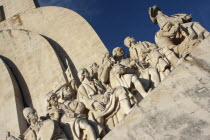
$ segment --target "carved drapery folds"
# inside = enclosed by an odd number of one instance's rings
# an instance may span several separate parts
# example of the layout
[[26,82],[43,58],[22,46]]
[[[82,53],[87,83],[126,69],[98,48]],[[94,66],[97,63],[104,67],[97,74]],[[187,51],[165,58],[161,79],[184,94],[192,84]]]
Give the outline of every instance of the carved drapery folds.
[[46,108],[47,112],[46,116],[42,116],[38,117],[35,110],[32,108],[26,107],[23,111],[25,118],[30,126],[23,135],[18,138],[13,137],[8,132],[7,136],[7,140],[11,139],[15,140],[19,139],[34,140],[45,140],[49,139],[58,140],[76,139],[87,140],[93,140],[100,139],[115,127],[119,122],[125,118],[136,104],[146,97],[148,93],[160,84],[173,70],[177,66],[188,56],[193,48],[209,34],[198,22],[191,22],[192,18],[190,15],[184,14],[178,14],[171,16],[165,15],[157,6],[149,7],[149,14],[153,23],[159,25],[160,29],[155,35],[155,44],[147,41],[137,41],[132,37],[126,37],[124,40],[124,45],[129,48],[129,57],[125,57],[125,53],[122,47],[117,47],[113,49],[112,54],[106,52],[101,59],[101,65],[94,62],[88,67],[78,71],[78,77],[80,81],[76,81],[73,76],[67,60],[66,61],[67,69],[57,81],[55,81],[54,88],[46,96],[46,100],[47,104]]

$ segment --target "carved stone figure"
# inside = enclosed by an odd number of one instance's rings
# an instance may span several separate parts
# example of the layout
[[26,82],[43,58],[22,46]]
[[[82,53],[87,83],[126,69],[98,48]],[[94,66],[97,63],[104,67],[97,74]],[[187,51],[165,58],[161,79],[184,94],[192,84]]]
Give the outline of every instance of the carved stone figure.
[[43,121],[38,119],[38,117],[35,110],[32,108],[28,107],[23,110],[23,114],[25,118],[30,126],[29,127],[25,132],[23,135],[24,136],[19,136],[19,138],[14,138],[13,136],[7,135],[7,140],[48,140],[68,140],[66,136],[62,130],[60,128],[57,123],[53,121],[48,119],[48,120]]
[[[114,88],[118,86],[122,86],[127,88],[130,89],[134,84],[134,89],[138,91],[138,92],[143,98],[146,97],[146,92],[144,88],[139,79],[135,73],[136,72],[135,65],[136,67],[136,63],[135,61],[128,58],[126,60],[124,57],[124,52],[123,48],[119,47],[117,47],[113,49],[113,58],[115,59],[116,63],[118,63],[115,68],[113,67],[110,73],[110,83],[112,88]],[[121,81],[126,81],[126,85],[124,82]],[[118,65],[119,64],[121,65]]]
[[[191,15],[183,14],[176,14],[170,17],[166,15],[161,11],[160,11],[159,7],[155,6],[149,8],[149,14],[151,19],[154,24],[158,24],[160,28],[160,30],[164,30],[164,28],[171,28],[166,26],[176,26],[176,31],[172,34],[174,35],[171,34],[172,32],[170,34],[164,33],[162,33],[166,35],[158,35],[167,37],[166,36],[171,38],[173,42],[172,44],[177,46],[172,46],[168,49],[172,49],[173,47],[173,51],[180,57],[184,57],[183,58],[189,54],[192,47],[198,44],[200,40],[202,40],[209,34],[199,23],[195,22],[190,22],[192,21],[192,17]],[[160,31],[158,34],[162,34]],[[173,35],[173,39],[172,37]]]
[[143,86],[138,77],[134,74],[127,74],[126,71],[126,67],[120,64],[116,64],[112,69],[110,73],[110,84],[112,88],[117,88],[115,87],[121,86],[127,88],[130,92],[134,93],[133,92],[136,90],[138,94],[134,94],[135,97],[139,99],[140,98],[139,95],[143,98],[144,98],[148,95],[147,94]]
[[98,77],[99,81],[103,84],[104,87],[109,88],[110,88],[110,84],[109,80],[110,72],[112,65],[115,63],[114,60],[109,52],[107,53],[105,53],[102,57],[102,63],[99,68],[98,71]]
[[113,64],[114,62],[114,60],[110,52],[105,53],[102,57],[102,63],[100,64],[105,65],[107,63],[109,63]]
[[98,79],[98,71],[99,67],[97,63],[96,64],[95,62],[91,64],[89,68],[90,70],[90,74],[93,80],[94,79]]
[[135,72],[131,70],[133,69],[131,68],[135,65],[135,62],[131,61],[129,58],[125,58],[125,53],[122,47],[115,47],[112,52],[113,57],[115,61],[115,63],[118,63],[123,65],[129,68],[130,68],[132,69],[127,70],[127,73],[133,73]]
[[[61,25],[69,20],[74,21],[84,24],[85,22],[70,12],[70,17],[65,16],[67,20],[53,26],[58,28],[57,32],[49,32],[45,23],[43,22],[39,24],[41,28],[37,28],[35,23],[29,24],[33,18],[27,18],[35,16],[38,21],[44,21],[49,16],[51,12],[56,13],[67,15],[69,11],[59,8],[46,8],[37,10],[35,9],[26,14],[22,13],[8,19],[0,25],[2,31],[0,38],[0,56],[9,65],[3,69],[0,87],[2,91],[6,91],[2,98],[2,122],[8,122],[4,114],[14,112],[18,115],[18,119],[13,120],[3,128],[18,126],[18,131],[9,130],[14,134],[21,133],[21,135],[17,138],[11,135],[8,131],[6,135],[6,140],[99,140],[102,138],[130,113],[134,105],[144,99],[153,88],[160,86],[153,92],[161,92],[149,97],[142,102],[140,112],[149,112],[143,115],[151,120],[153,124],[157,124],[156,128],[149,124],[148,126],[154,129],[159,129],[159,124],[154,122],[159,119],[165,115],[170,117],[170,108],[164,106],[165,104],[170,103],[174,100],[179,108],[182,102],[176,93],[186,91],[181,85],[187,82],[180,82],[183,75],[189,77],[194,74],[192,81],[193,86],[189,83],[186,88],[194,98],[193,92],[202,94],[208,89],[205,85],[208,69],[203,65],[207,64],[205,51],[208,46],[208,38],[199,46],[204,48],[196,48],[186,63],[176,69],[172,75],[161,85],[159,85],[166,76],[189,55],[194,47],[210,34],[197,22],[192,22],[192,16],[187,14],[176,14],[169,17],[161,11],[158,6],[149,7],[149,14],[153,23],[158,25],[160,28],[155,35],[155,40],[156,44],[146,41],[138,42],[132,37],[126,37],[124,43],[129,49],[129,55],[125,58],[125,52],[122,47],[118,47],[114,48],[111,55],[105,48],[93,55],[89,52],[94,52],[95,50],[89,51],[88,47],[83,47],[85,53],[80,53],[81,44],[87,45],[91,49],[100,49],[100,41],[94,32],[87,40],[88,34],[79,35],[85,28],[80,28],[81,24],[71,24],[72,28],[67,28],[69,32],[62,27],[62,30],[58,29]],[[43,109],[41,97],[43,96],[42,91],[49,91],[53,90],[47,94],[47,100],[46,114]],[[39,118],[35,109],[30,107],[26,107],[21,115],[18,111],[23,109],[19,107],[23,100],[26,106],[35,106],[40,116]],[[157,135],[165,139],[175,137],[162,132],[168,123],[162,123],[161,133],[165,136]],[[10,99],[9,104],[13,104],[13,110],[5,108],[4,99]],[[75,75],[77,70],[88,64],[90,60],[94,60],[90,66],[78,71],[78,77]],[[145,120],[141,117],[139,123],[144,125],[138,125],[138,130],[146,128],[145,123],[140,123]],[[184,126],[174,128],[180,131],[186,130],[190,132],[190,127],[186,129]],[[26,124],[23,128],[23,115],[28,123],[28,129],[25,131]],[[204,100],[201,102],[202,108],[206,103],[203,97],[199,94],[199,100]],[[188,120],[187,125],[191,126],[192,117],[185,116]],[[185,107],[187,103],[193,105],[188,96],[188,100],[183,100]],[[140,133],[144,138],[149,139],[152,135]],[[33,35],[28,31],[36,30],[36,33],[45,36]],[[103,52],[107,52],[102,57],[101,65],[98,58]],[[182,117],[184,111],[189,115],[194,110],[185,111],[181,109]],[[65,39],[70,35],[74,35],[76,30],[79,34],[70,37],[70,41]],[[156,120],[152,119],[159,112],[161,113]],[[137,116],[133,117],[129,117],[125,122],[126,123]],[[28,66],[22,65],[25,60],[26,57]],[[191,68],[194,70],[183,72],[182,69],[186,70]],[[209,121],[197,120],[203,124]],[[173,87],[175,92],[171,94],[171,90]],[[58,78],[53,85],[53,79]],[[196,87],[195,91],[188,89]],[[52,14],[49,19],[54,19]],[[21,53],[24,57],[22,57],[17,53]],[[170,95],[166,94],[170,89]],[[5,93],[12,91],[10,95]],[[173,118],[176,124],[177,118]],[[195,105],[197,111],[199,106]],[[197,73],[199,70],[204,73]],[[1,86],[1,85],[8,82],[8,84]],[[36,75],[31,75],[31,73],[36,73]],[[170,85],[172,88],[165,87]],[[87,28],[89,33],[91,30]],[[164,98],[160,98],[163,94]],[[164,110],[168,112],[163,113]],[[133,114],[138,113],[134,111]]]
[[55,93],[58,95],[59,101],[60,103],[64,103],[64,102],[69,100],[72,101],[76,99],[76,93],[71,91],[70,87],[69,86],[65,86],[58,91]]
[[172,23],[168,22],[156,33],[155,37],[155,41],[158,46],[159,47],[163,50],[161,50],[162,52],[160,53],[164,54],[167,59],[170,63],[173,68],[175,68],[177,66],[179,59],[175,54],[173,50],[177,45],[173,43],[172,37],[174,37],[178,27],[173,26]]
[[[127,92],[126,89],[121,86],[111,89],[106,90],[100,82],[96,80],[91,80],[90,74],[87,70],[87,69],[83,69],[78,72],[78,75],[80,79],[82,84],[79,86],[78,91],[78,100],[84,103],[86,107],[89,111],[88,115],[89,119],[97,122],[103,127],[104,127],[104,121],[106,122],[111,121],[107,119],[112,119],[112,124],[106,123],[106,127],[108,125],[107,129],[111,129],[114,126],[128,114],[131,110],[131,105],[129,97]],[[121,110],[121,113],[118,111]]]
[[[154,83],[155,88],[159,83],[161,81],[170,73],[170,69],[169,71],[170,66],[164,55],[160,53],[158,47],[154,44],[146,41],[140,42],[136,42],[136,40],[134,38],[130,37],[126,37],[124,41],[125,47],[126,45],[129,49],[131,59],[136,60],[138,64],[140,61],[140,65],[139,67],[141,71],[142,76],[146,79],[150,80]],[[157,72],[158,70],[158,74]]]
[[76,101],[72,102],[67,106],[64,104],[58,102],[58,98],[56,94],[52,92],[51,92],[47,94],[47,100],[48,104],[47,109],[49,115],[51,119],[59,122],[64,124],[63,128],[65,132],[69,139],[80,140],[80,139],[84,140],[87,139],[96,140],[96,135],[93,129],[85,118],[85,115],[80,114],[83,110],[83,105],[81,108],[81,103]]

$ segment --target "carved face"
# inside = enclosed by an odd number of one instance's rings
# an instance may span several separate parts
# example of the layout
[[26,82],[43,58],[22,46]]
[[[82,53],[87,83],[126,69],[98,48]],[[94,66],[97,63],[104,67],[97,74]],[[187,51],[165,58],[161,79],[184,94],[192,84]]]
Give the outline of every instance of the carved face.
[[89,78],[90,76],[90,75],[87,69],[84,69],[83,71],[83,75],[85,78]]
[[64,87],[62,90],[63,99],[64,98],[70,98],[71,96],[70,91],[70,87]]
[[106,53],[105,55],[104,53],[104,58],[106,59],[110,59],[111,61],[111,57],[112,57],[110,53]]
[[90,67],[94,74],[95,73],[98,71],[98,65],[95,63],[93,63]]
[[90,79],[90,75],[87,69],[83,68],[85,69],[83,69],[78,72],[78,76],[81,82],[85,79],[84,78]]
[[132,37],[126,37],[124,41],[124,45],[128,47],[130,47],[135,44],[136,44],[136,40]]
[[136,44],[136,40],[132,37],[131,36],[129,40],[131,44]]
[[124,56],[124,52],[123,48],[119,47],[116,47],[113,51],[113,56],[118,57],[123,57]]
[[58,99],[56,94],[52,94],[52,95],[49,100],[50,101],[48,101],[50,105],[55,106],[59,105],[58,104]]
[[28,120],[33,123],[36,123],[38,121],[38,117],[36,112],[34,110],[33,112],[29,112],[29,114],[27,116]]
[[73,90],[77,90],[77,85],[75,80],[74,79],[70,81],[70,85],[69,85]]

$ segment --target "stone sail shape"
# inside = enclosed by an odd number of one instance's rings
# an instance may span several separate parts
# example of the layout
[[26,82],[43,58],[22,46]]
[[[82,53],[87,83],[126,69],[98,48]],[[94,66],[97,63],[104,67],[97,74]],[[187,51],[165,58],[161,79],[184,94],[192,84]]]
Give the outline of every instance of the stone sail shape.
[[185,139],[199,139],[206,140],[210,138],[210,96],[209,92],[210,88],[210,62],[209,58],[210,52],[210,36],[209,36],[199,44],[193,51],[189,57],[179,66],[166,78],[162,81],[160,85],[149,94],[145,99],[140,102],[139,107],[137,107],[115,128],[106,136],[105,136],[104,140],[113,140],[117,139],[126,140],[131,140],[142,139],[149,140],[158,139],[162,140]]
[[1,105],[0,110],[0,125],[1,123],[0,132],[0,139],[5,139],[6,133],[6,131],[9,131],[16,136],[20,135],[18,134],[23,134],[24,132],[27,128],[27,124],[24,117],[22,113],[23,107],[24,109],[21,93],[18,86],[17,82],[10,69],[3,61],[4,60],[0,59],[0,92],[1,96],[0,101]]
[[35,9],[36,8],[35,4],[33,0],[0,0],[0,5],[2,5],[4,10],[5,17],[6,19],[11,17],[22,12],[24,12],[31,9]]
[[1,31],[0,36],[0,55],[5,56],[5,61],[11,68],[19,83],[20,88],[23,93],[24,99],[27,105],[35,108],[40,116],[46,115],[45,110],[46,112],[45,103],[45,95],[53,89],[53,85],[56,80],[62,75],[63,71],[60,61],[55,52],[49,43],[41,36],[28,31],[18,30],[9,30],[5,31]]
[[27,13],[22,13],[9,19],[5,21],[0,24],[0,30],[9,29],[23,29],[35,32],[42,35],[46,36],[50,42],[52,46],[54,46],[58,54],[63,62],[67,59],[72,61],[71,66],[75,71],[88,66],[92,63],[95,62],[99,64],[101,63],[101,55],[108,51],[94,30],[85,19],[78,14],[71,10],[59,7],[43,7],[27,11]]

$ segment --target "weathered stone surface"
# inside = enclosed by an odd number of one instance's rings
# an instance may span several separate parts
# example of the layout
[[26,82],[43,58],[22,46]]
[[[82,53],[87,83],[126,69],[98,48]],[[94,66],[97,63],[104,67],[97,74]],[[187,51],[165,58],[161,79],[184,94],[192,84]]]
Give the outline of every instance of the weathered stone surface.
[[31,32],[18,30],[9,30],[5,31],[0,31],[0,55],[2,55],[5,61],[11,68],[15,75],[20,86],[22,92],[24,96],[24,99],[29,106],[33,106],[37,111],[40,116],[45,115],[46,108],[45,101],[45,95],[53,89],[53,84],[59,77],[63,71],[58,58],[52,47],[50,45],[42,36],[35,34]]
[[8,66],[0,59],[0,92],[1,96],[0,101],[1,105],[0,110],[0,125],[1,123],[0,131],[0,139],[3,140],[5,139],[6,133],[5,131],[9,131],[16,136],[20,135],[18,134],[23,134],[27,127],[27,125],[22,113],[23,107],[24,109],[23,105],[22,96],[15,78],[12,73]]
[[47,37],[51,44],[55,49],[63,62],[65,62],[65,58],[72,61],[71,66],[74,71],[86,67],[90,64],[94,62],[100,63],[101,59],[101,55],[108,51],[96,33],[86,20],[76,13],[70,10],[64,8],[58,7],[43,7],[31,10],[13,17],[4,22],[0,23],[0,29],[23,29],[32,31],[43,35]]
[[[124,56],[124,50],[120,47],[116,47],[112,52],[113,57],[108,53],[105,47],[89,24],[82,18],[73,12],[66,9],[55,7],[49,7],[36,9],[15,16],[0,24],[0,54],[2,58],[10,67],[16,78],[25,102],[24,106],[30,106],[30,108],[25,108],[23,114],[29,125],[29,129],[24,134],[23,139],[29,140],[33,139],[59,139],[66,140],[66,136],[70,139],[87,139],[94,140],[103,138],[106,133],[112,130],[104,139],[158,139],[162,140],[185,139],[208,139],[210,128],[210,97],[209,93],[210,85],[210,70],[208,57],[210,53],[209,48],[210,37],[204,40],[209,34],[201,25],[195,22],[191,22],[192,16],[185,14],[178,14],[169,17],[161,12],[157,6],[152,6],[149,11],[151,20],[159,25],[160,29],[155,36],[156,45],[145,41],[138,44],[134,38],[129,37],[125,44],[129,49],[131,55],[126,58]],[[91,63],[89,70],[85,69],[78,71],[78,78],[76,75],[78,69],[86,67]],[[34,108],[38,111],[37,112],[43,119],[39,121]],[[15,138],[8,133],[7,140]],[[143,82],[149,82],[146,89]],[[63,131],[57,126],[61,123]],[[52,120],[43,121],[45,117]],[[80,79],[80,85],[75,81]],[[102,57],[102,64],[97,64],[93,62],[100,63]],[[201,41],[201,45],[197,46]]]
[[5,15],[6,19],[11,17],[22,12],[26,12],[24,11],[36,8],[33,0],[0,0],[0,4],[3,5]]
[[148,140],[152,139],[161,140],[171,140],[180,139],[187,140],[191,139],[194,140],[198,139],[207,140],[210,138],[210,109],[210,93],[209,95],[210,85],[209,81],[210,79],[210,62],[208,57],[210,54],[209,50],[210,48],[210,36],[206,39],[194,49],[190,56],[179,66],[166,78],[162,82],[159,86],[150,93],[145,99],[140,102],[139,107],[137,107],[115,128],[103,139],[116,140],[116,139],[127,140]]

